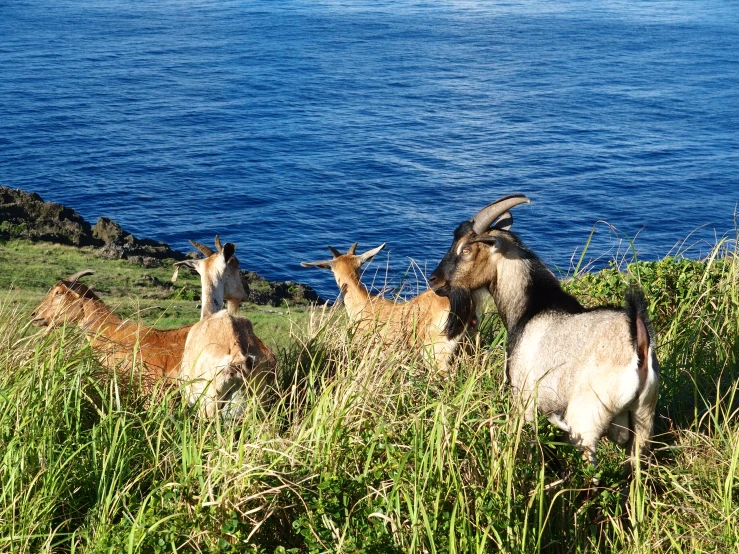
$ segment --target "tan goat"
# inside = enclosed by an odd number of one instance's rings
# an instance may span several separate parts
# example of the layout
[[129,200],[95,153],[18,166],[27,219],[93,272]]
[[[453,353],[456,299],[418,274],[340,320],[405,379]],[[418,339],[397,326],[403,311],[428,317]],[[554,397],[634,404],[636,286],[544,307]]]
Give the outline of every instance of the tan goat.
[[[238,260],[234,255],[235,247],[231,242],[221,246],[220,241],[216,236],[217,253],[198,243],[192,243],[208,257],[202,260],[190,260],[176,263],[177,269],[184,266],[198,272],[201,276],[202,294],[202,307],[201,321],[192,326],[187,337],[178,378],[186,382],[185,395],[190,406],[198,403],[201,414],[211,418],[224,409],[236,414],[233,401],[249,387],[259,394],[267,380],[274,375],[276,360],[273,353],[254,333],[251,321],[235,315],[241,300],[247,297],[240,277]],[[223,310],[224,294],[230,295],[228,310]]]
[[57,327],[67,323],[75,323],[83,329],[103,364],[109,368],[130,369],[135,361],[141,361],[148,371],[142,375],[142,382],[149,386],[163,377],[176,377],[190,325],[173,330],[159,330],[130,321],[122,320],[107,307],[93,291],[78,281],[81,277],[94,274],[92,270],[84,270],[56,283],[32,313],[33,325]]
[[379,330],[388,342],[399,340],[422,345],[425,351],[429,352],[440,370],[444,372],[448,371],[452,358],[458,347],[460,340],[470,321],[461,321],[450,315],[450,307],[456,299],[439,296],[430,290],[425,291],[407,302],[395,302],[369,293],[360,280],[360,270],[363,264],[370,260],[385,247],[385,243],[360,255],[355,254],[358,243],[354,243],[345,254],[329,246],[334,259],[300,263],[304,267],[317,267],[331,270],[344,299],[344,304],[351,323],[364,332]]

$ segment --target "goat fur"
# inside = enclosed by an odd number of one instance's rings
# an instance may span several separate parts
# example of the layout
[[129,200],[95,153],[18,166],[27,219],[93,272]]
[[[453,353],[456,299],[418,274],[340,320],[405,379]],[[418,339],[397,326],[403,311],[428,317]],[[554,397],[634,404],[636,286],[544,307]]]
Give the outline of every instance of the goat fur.
[[[246,387],[250,387],[260,397],[270,377],[274,377],[276,358],[270,349],[255,335],[251,322],[247,319],[236,315],[239,304],[247,296],[239,272],[239,260],[234,256],[235,246],[229,242],[221,247],[220,240],[216,235],[217,253],[198,243],[193,243],[207,258],[199,260],[176,263],[177,268],[184,266],[198,272],[201,278],[202,304],[201,320],[192,326],[188,333],[178,377],[185,383],[184,393],[189,405],[198,405],[201,414],[207,417],[214,417],[220,410],[227,410],[234,414],[239,412],[229,408]],[[222,310],[227,293],[228,310]]]

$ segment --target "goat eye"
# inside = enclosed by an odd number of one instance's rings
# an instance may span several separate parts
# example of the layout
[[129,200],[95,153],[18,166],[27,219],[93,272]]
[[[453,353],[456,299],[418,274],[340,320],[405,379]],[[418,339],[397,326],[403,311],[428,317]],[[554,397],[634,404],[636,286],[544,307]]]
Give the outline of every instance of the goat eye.
[[462,254],[467,255],[471,253],[471,252],[470,248],[466,247],[462,250]]

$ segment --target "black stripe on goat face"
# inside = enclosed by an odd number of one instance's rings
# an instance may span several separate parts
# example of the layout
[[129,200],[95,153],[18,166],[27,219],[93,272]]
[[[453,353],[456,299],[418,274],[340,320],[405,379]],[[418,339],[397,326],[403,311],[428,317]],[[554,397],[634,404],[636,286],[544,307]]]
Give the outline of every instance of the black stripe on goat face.
[[481,238],[473,231],[471,222],[464,222],[456,229],[453,243],[429,278],[429,283],[432,289],[441,296],[450,296],[450,290],[457,288],[463,288],[469,291],[485,286],[485,282],[480,282],[476,275],[477,259],[480,252],[486,247],[475,241]]

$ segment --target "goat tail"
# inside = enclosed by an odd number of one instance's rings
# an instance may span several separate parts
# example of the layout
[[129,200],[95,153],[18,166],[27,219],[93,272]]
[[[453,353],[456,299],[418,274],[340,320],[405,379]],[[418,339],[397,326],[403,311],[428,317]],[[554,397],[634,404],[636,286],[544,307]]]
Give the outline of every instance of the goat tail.
[[635,286],[631,286],[627,291],[625,297],[625,309],[630,325],[631,336],[640,359],[640,367],[642,362],[647,362],[648,358],[647,350],[655,347],[654,332],[649,318],[646,299],[642,290]]
[[639,288],[633,286],[626,292],[625,307],[631,331],[631,336],[638,359],[639,390],[631,414],[631,424],[633,425],[634,439],[632,443],[632,455],[637,456],[639,452],[647,449],[653,432],[653,424],[659,386],[659,364],[655,353],[656,341],[654,332],[648,317],[647,304],[644,294]]

